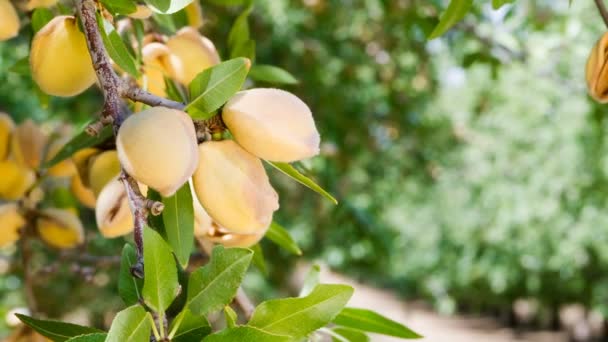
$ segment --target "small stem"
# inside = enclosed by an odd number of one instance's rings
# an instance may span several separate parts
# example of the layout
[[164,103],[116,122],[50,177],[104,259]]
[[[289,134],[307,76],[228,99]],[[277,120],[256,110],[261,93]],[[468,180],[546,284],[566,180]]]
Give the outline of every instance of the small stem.
[[130,206],[134,217],[134,239],[138,256],[138,261],[143,260],[143,233],[147,220],[148,211],[147,204],[147,199],[143,196],[135,179],[134,179],[123,170],[119,178],[125,187]]
[[234,300],[236,304],[240,307],[244,314],[247,320],[251,319],[252,316],[255,309],[254,305],[245,292],[242,287],[239,287],[236,296]]
[[600,15],[602,18],[607,28],[608,28],[608,10],[605,5],[603,1],[604,0],[594,0]]
[[122,91],[123,96],[137,102],[140,102],[152,106],[162,106],[179,110],[184,110],[185,104],[164,98],[157,96],[146,91],[138,87],[123,86]]

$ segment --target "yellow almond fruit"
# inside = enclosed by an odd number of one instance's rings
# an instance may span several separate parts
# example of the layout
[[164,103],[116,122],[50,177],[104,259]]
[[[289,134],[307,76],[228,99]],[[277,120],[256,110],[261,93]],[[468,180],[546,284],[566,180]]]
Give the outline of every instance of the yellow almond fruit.
[[127,15],[130,17],[136,19],[146,19],[150,17],[153,13],[151,9],[147,6],[142,4],[137,4],[136,7],[136,11]]
[[9,0],[0,0],[0,41],[4,41],[16,37],[19,31],[20,24],[18,15],[14,7]]
[[71,158],[76,168],[77,172],[84,187],[89,187],[89,171],[90,161],[98,154],[102,152],[98,149],[94,148],[84,148],[74,153]]
[[219,55],[214,45],[210,40],[203,36],[193,27],[183,27],[165,43],[170,52],[168,65],[171,76],[181,83],[187,85],[201,72],[206,69],[219,63],[220,59]]
[[188,25],[193,28],[200,29],[204,23],[200,1],[193,1],[191,4],[185,7],[185,11],[188,21]]
[[608,32],[606,32],[600,39],[593,48],[586,64],[586,80],[589,93],[595,100],[601,103],[608,103],[608,68],[605,67],[608,62]]
[[201,236],[199,235],[196,236],[199,241],[201,240],[223,245],[225,247],[235,247],[248,248],[258,243],[264,236],[266,232],[266,229],[258,233],[250,234],[242,234],[232,233],[216,225],[213,226],[215,227],[206,234]]
[[17,205],[13,203],[0,205],[0,232],[1,230],[0,239],[0,247],[6,247],[11,245],[15,243],[20,237],[20,230],[26,225],[26,221],[20,213],[19,213]]
[[82,224],[75,211],[67,209],[48,208],[41,211],[39,218],[37,220],[36,228],[41,239],[49,245],[56,248],[63,249],[73,248],[84,242],[84,230]]
[[197,140],[194,125],[190,117],[184,112],[163,107],[152,107],[126,119],[120,127],[116,140],[117,151],[120,162],[126,172],[138,181],[156,190],[165,197],[173,195],[192,175],[198,164]]
[[193,176],[193,183],[198,199],[207,212],[216,223],[233,233],[246,234],[258,233],[270,225],[273,214],[279,207],[277,194],[270,184],[261,161],[231,140],[206,142],[199,145],[199,165]]
[[257,88],[239,92],[227,102],[222,113],[223,120],[238,144],[251,153],[262,159],[279,162],[291,162],[313,157],[319,153],[320,137],[315,125],[311,111],[305,103],[293,94],[279,89]]
[[[134,221],[129,204],[126,191],[122,182],[116,177],[107,184],[101,191],[97,200],[97,204],[95,210],[96,222],[99,230],[104,237],[109,238],[113,238],[128,234],[133,230]],[[147,189],[146,185],[139,184],[139,188],[142,194],[146,195]]]
[[[55,177],[69,177],[75,175],[77,171],[73,161],[71,158],[67,158],[54,165],[48,169],[48,174]],[[49,161],[56,156],[65,145],[71,140],[70,137],[62,137],[52,141],[49,145],[48,150],[46,156],[46,161]]]
[[196,195],[192,181],[190,185],[193,200],[194,222],[194,236],[205,236],[212,227],[213,222],[211,218],[207,213],[200,203]]
[[96,81],[96,76],[88,50],[84,34],[80,30],[76,19],[72,16],[57,16],[36,33],[33,39],[30,54],[30,65],[33,78],[43,92],[52,95],[66,97],[77,95],[91,86]]
[[48,138],[44,132],[31,120],[28,119],[16,127],[13,131],[11,138],[11,152],[13,159],[21,165],[35,170],[39,169],[44,152],[47,144]]
[[164,76],[169,76],[168,66],[169,50],[166,46],[161,43],[156,42],[152,42],[145,45],[142,50],[143,62],[143,77],[138,81],[139,85],[151,93],[162,97],[166,97]]
[[118,154],[114,149],[109,151],[105,151],[91,158],[89,162],[90,165],[88,174],[89,180],[89,186],[95,195],[96,196],[100,193],[103,187],[112,179],[116,177],[120,173],[121,167],[118,158]]
[[0,112],[0,161],[5,160],[8,155],[10,144],[10,140],[11,134],[15,127],[14,121],[12,119],[7,113]]
[[48,8],[53,6],[57,4],[58,0],[29,0],[25,8],[29,11],[33,10],[37,8]]
[[96,197],[92,190],[84,186],[79,175],[75,174],[71,179],[70,188],[75,197],[79,200],[80,203],[89,208],[94,209],[96,205]]
[[0,161],[0,198],[8,200],[17,200],[23,197],[27,191],[35,183],[36,179],[35,173],[30,169],[23,166],[11,160],[6,160],[4,161]]

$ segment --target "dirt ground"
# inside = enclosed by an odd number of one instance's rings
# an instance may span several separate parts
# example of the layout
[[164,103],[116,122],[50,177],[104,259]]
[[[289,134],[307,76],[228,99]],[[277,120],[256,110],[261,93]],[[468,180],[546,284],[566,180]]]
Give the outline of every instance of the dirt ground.
[[[499,324],[496,320],[489,318],[461,316],[446,316],[438,314],[423,304],[405,302],[390,290],[375,288],[358,282],[345,276],[332,272],[326,267],[322,267],[321,276],[321,283],[342,283],[351,285],[355,288],[355,292],[348,306],[372,309],[380,313],[406,325],[426,338],[421,341],[436,342],[474,342],[478,341],[497,342],[523,341],[532,342],[564,342],[568,341],[566,334],[553,332],[539,332],[518,334],[513,330]],[[298,266],[294,274],[293,282],[301,284],[310,266],[303,264]],[[400,339],[376,335],[370,338],[375,342],[388,342],[405,341]]]

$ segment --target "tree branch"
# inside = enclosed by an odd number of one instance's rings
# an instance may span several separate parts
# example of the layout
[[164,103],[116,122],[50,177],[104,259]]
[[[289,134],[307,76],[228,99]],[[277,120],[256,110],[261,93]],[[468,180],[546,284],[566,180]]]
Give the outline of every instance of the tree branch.
[[[78,14],[81,19],[90,55],[105,101],[102,113],[102,122],[112,123],[115,137],[118,131],[128,112],[121,97],[124,86],[121,80],[113,69],[101,36],[97,22],[95,4],[93,0],[78,0],[77,5]],[[135,276],[143,276],[143,228],[146,224],[148,212],[146,199],[140,192],[136,181],[123,170],[120,178],[125,186],[134,220],[134,239],[137,247],[138,261],[132,271]]]
[[146,91],[138,87],[130,86],[122,86],[122,95],[134,101],[144,103],[151,106],[162,106],[179,110],[184,110],[185,104],[164,98],[157,96]]
[[607,28],[608,28],[608,11],[604,3],[604,0],[594,0],[598,10]]

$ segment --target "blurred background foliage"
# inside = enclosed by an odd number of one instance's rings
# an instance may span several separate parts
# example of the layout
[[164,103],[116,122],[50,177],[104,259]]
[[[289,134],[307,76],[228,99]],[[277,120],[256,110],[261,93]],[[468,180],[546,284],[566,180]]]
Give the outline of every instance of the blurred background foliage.
[[[256,43],[257,63],[281,66],[300,79],[299,85],[285,88],[303,98],[311,107],[323,139],[322,156],[298,165],[341,200],[338,207],[271,170],[271,181],[281,192],[281,207],[276,220],[287,227],[303,248],[306,258],[321,260],[364,281],[398,289],[406,298],[426,298],[444,313],[460,310],[509,312],[517,299],[533,298],[550,317],[561,305],[575,302],[608,316],[608,170],[605,108],[591,101],[584,88],[584,67],[588,53],[605,28],[591,1],[520,0],[495,12],[488,1],[476,4],[474,12],[442,39],[426,41],[447,1],[396,0],[257,0],[250,22]],[[67,100],[39,97],[29,78],[7,70],[28,52],[28,34],[0,45],[0,109],[12,114],[18,121],[30,116],[39,121],[68,121],[80,126],[100,109],[100,97],[94,89],[77,98]],[[206,24],[203,31],[227,57],[225,42],[240,7],[224,7],[202,0]],[[291,267],[284,267],[298,260],[263,242],[271,280],[282,280]],[[17,302],[18,277],[7,276],[0,278],[6,308]],[[94,295],[97,300],[112,297],[115,270],[110,270]],[[92,252],[118,251],[124,241],[104,241],[96,237]],[[253,271],[248,284],[262,296],[269,287],[261,273]],[[72,287],[62,286],[59,273],[50,280],[61,299]],[[94,220],[88,222],[91,236],[95,235]]]

